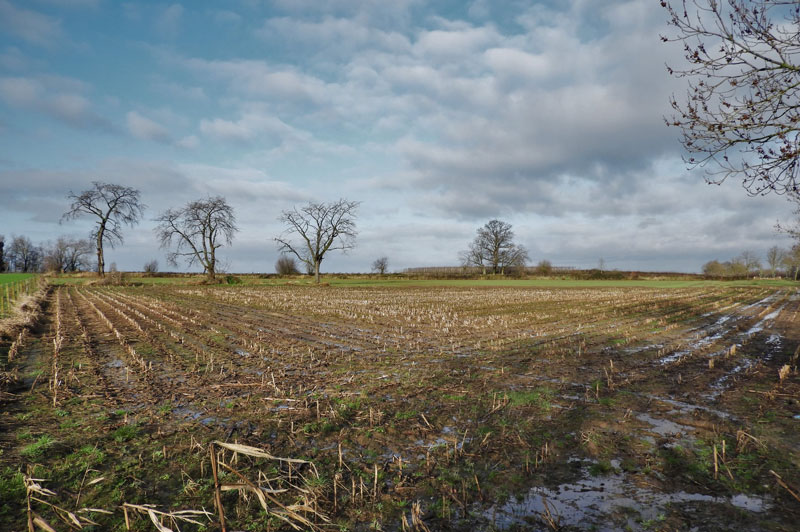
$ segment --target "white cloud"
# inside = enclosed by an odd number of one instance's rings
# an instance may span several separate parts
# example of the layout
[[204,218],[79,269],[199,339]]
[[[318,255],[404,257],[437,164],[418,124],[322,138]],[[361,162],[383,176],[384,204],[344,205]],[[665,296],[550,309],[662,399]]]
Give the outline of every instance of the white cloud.
[[482,50],[499,41],[501,37],[492,27],[463,27],[458,29],[425,31],[420,33],[414,45],[415,53],[424,58],[437,61],[471,58],[476,51]]
[[160,124],[142,115],[135,111],[129,111],[126,116],[128,130],[131,135],[137,138],[145,140],[150,140],[165,143],[171,142],[171,138],[167,129]]
[[5,48],[0,55],[0,67],[8,70],[19,71],[28,70],[42,65],[41,61],[33,58],[23,53],[19,48],[12,46]]
[[219,118],[209,119],[203,119],[200,124],[200,130],[203,134],[214,138],[233,141],[251,141],[262,135],[273,135],[281,138],[287,136],[299,136],[296,131],[276,117],[252,111],[237,120],[227,120]]
[[265,61],[255,60],[207,60],[199,58],[186,58],[178,57],[173,60],[199,75],[226,83],[232,92],[253,98],[276,99],[281,102],[291,102],[316,103],[325,101],[326,83],[313,76],[307,75],[290,67],[280,67],[274,66]]
[[17,107],[33,105],[39,99],[43,89],[41,83],[29,78],[15,77],[17,78],[8,77],[0,78],[0,97],[8,103]]
[[0,26],[10,33],[32,44],[49,47],[57,40],[62,37],[62,32],[60,21],[32,10],[18,8],[6,0],[0,0]]
[[83,129],[98,129],[112,131],[113,127],[108,120],[96,113],[93,109],[90,101],[81,93],[88,89],[85,83],[75,79],[58,76],[40,76],[36,77],[0,77],[0,99],[14,107],[31,109],[51,117],[72,127]]
[[176,146],[186,149],[192,150],[196,148],[199,144],[199,139],[194,135],[190,135],[183,138],[176,142]]
[[184,10],[182,5],[176,3],[165,7],[157,16],[155,26],[157,31],[164,37],[172,38],[176,36],[179,32]]
[[89,7],[93,8],[98,6],[101,0],[35,0],[36,2],[50,5],[55,6],[61,8],[85,8]]

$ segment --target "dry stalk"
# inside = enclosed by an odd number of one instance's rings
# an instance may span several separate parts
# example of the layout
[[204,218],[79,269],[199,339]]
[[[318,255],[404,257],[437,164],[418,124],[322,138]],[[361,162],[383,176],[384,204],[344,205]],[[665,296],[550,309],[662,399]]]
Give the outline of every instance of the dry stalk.
[[419,501],[414,501],[412,504],[411,513],[411,517],[413,529],[416,532],[430,532],[430,530],[427,526],[422,519],[421,505]]
[[201,526],[205,526],[205,523],[198,521],[197,518],[202,517],[207,518],[211,523],[211,513],[205,510],[180,510],[171,512],[159,511],[156,506],[148,504],[138,504],[124,503],[122,507],[125,513],[126,524],[126,528],[130,530],[130,521],[128,511],[129,510],[147,515],[153,524],[159,532],[172,532],[174,530],[163,524],[165,519],[174,527],[177,532],[180,532],[179,523],[182,522],[195,524]]
[[[236,491],[243,495],[249,493],[255,495],[264,511],[269,515],[283,521],[296,530],[321,530],[316,521],[330,522],[328,518],[317,509],[316,494],[309,481],[295,465],[304,465],[308,466],[314,479],[318,481],[319,475],[314,464],[306,460],[276,457],[258,448],[245,445],[213,441],[210,446],[212,466],[215,476],[215,489],[218,509],[224,520],[220,494],[221,491]],[[283,486],[276,489],[263,487],[255,484],[234,467],[217,456],[215,448],[233,452],[232,461],[236,460],[239,454],[255,458],[259,458],[281,462],[287,465],[287,473],[273,480]],[[217,465],[234,474],[241,482],[220,484],[217,469]],[[295,502],[285,503],[278,499],[277,495],[291,495]],[[265,478],[263,473],[259,471],[259,478]]]
[[55,530],[46,520],[33,510],[33,502],[42,504],[50,508],[60,520],[64,522],[70,529],[83,529],[85,525],[100,526],[95,521],[82,515],[89,512],[110,514],[113,512],[95,508],[83,508],[73,512],[50,502],[45,499],[57,494],[39,484],[45,480],[24,475],[24,482],[26,489],[26,494],[28,525],[29,532],[33,532],[36,527],[50,532]]
[[768,471],[776,478],[776,482],[782,487],[789,492],[790,495],[800,503],[800,495],[789,487],[777,473],[772,470]]
[[755,443],[756,445],[766,449],[766,445],[762,442],[750,434],[742,430],[737,430],[737,452],[740,453],[745,452],[751,443]]
[[561,517],[558,513],[553,514],[547,501],[546,497],[543,495],[541,496],[544,509],[544,513],[542,514],[542,518],[550,529],[554,531],[558,531],[562,528],[560,523]]

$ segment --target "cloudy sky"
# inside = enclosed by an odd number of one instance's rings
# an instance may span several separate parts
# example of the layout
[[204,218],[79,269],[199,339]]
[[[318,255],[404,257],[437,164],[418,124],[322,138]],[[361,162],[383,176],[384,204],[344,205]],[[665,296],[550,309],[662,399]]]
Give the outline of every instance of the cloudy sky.
[[89,219],[58,224],[70,191],[79,192],[98,180],[138,187],[148,208],[142,223],[126,232],[125,245],[108,252],[106,262],[138,271],[148,259],[157,259],[166,270],[165,254],[155,242],[152,219],[162,211],[208,195],[224,195],[236,211],[241,231],[225,255],[230,272],[273,272],[280,211],[307,201],[360,200],[358,247],[347,255],[329,256],[323,271],[365,271],[377,256],[388,255],[391,271],[412,266],[453,265],[480,225],[495,217],[510,222],[535,263],[544,258],[560,266],[595,267],[602,256],[608,268],[696,271],[709,259],[728,259],[747,249],[763,255],[767,247],[790,243],[774,231],[775,221],[791,219],[792,206],[781,196],[749,197],[737,182],[707,186],[701,172],[688,172],[681,160],[678,131],[663,125],[670,95],[684,92],[684,82],[668,77],[664,64],[681,65],[681,47],[659,42],[667,18],[656,2],[648,0],[473,0],[234,0],[227,2],[120,2],[108,0],[0,0],[0,235],[25,235],[37,242],[90,232]]

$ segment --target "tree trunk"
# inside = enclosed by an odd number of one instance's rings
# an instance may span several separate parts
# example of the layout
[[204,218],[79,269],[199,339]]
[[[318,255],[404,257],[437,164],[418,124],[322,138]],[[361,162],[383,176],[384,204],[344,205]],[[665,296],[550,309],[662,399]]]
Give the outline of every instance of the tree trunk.
[[215,281],[215,257],[214,252],[212,246],[211,258],[207,266],[207,274],[210,281]]
[[97,272],[99,277],[104,277],[104,262],[102,242],[102,233],[98,233],[97,240]]
[[320,283],[320,261],[315,261],[315,283],[318,284]]

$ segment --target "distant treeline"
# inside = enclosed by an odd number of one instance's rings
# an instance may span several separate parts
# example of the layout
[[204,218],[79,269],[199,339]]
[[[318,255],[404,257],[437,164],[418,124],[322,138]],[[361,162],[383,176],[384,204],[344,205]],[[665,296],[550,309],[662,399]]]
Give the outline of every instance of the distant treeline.
[[[430,278],[473,278],[485,275],[494,275],[486,268],[475,266],[441,266],[437,267],[421,267],[407,268],[401,271],[407,276]],[[511,276],[524,276],[541,274],[544,275],[564,275],[575,271],[575,267],[559,267],[547,266],[545,269],[540,266],[534,267],[527,267],[517,266],[506,268],[505,275]]]
[[762,264],[761,260],[754,252],[746,251],[731,259],[724,261],[713,260],[703,264],[703,275],[708,278],[725,279],[742,279],[758,277],[787,277],[797,280],[800,275],[800,243],[789,249],[784,249],[774,246],[767,251],[766,258],[766,265]]
[[504,274],[492,274],[479,267],[448,266],[407,268],[402,271],[401,276],[426,279],[468,279],[506,277],[534,277],[563,278],[579,280],[605,279],[612,280],[654,278],[677,278],[686,279],[697,278],[698,274],[686,273],[663,272],[622,271],[618,270],[580,269],[570,266],[552,266],[540,264],[536,266],[511,268]]

